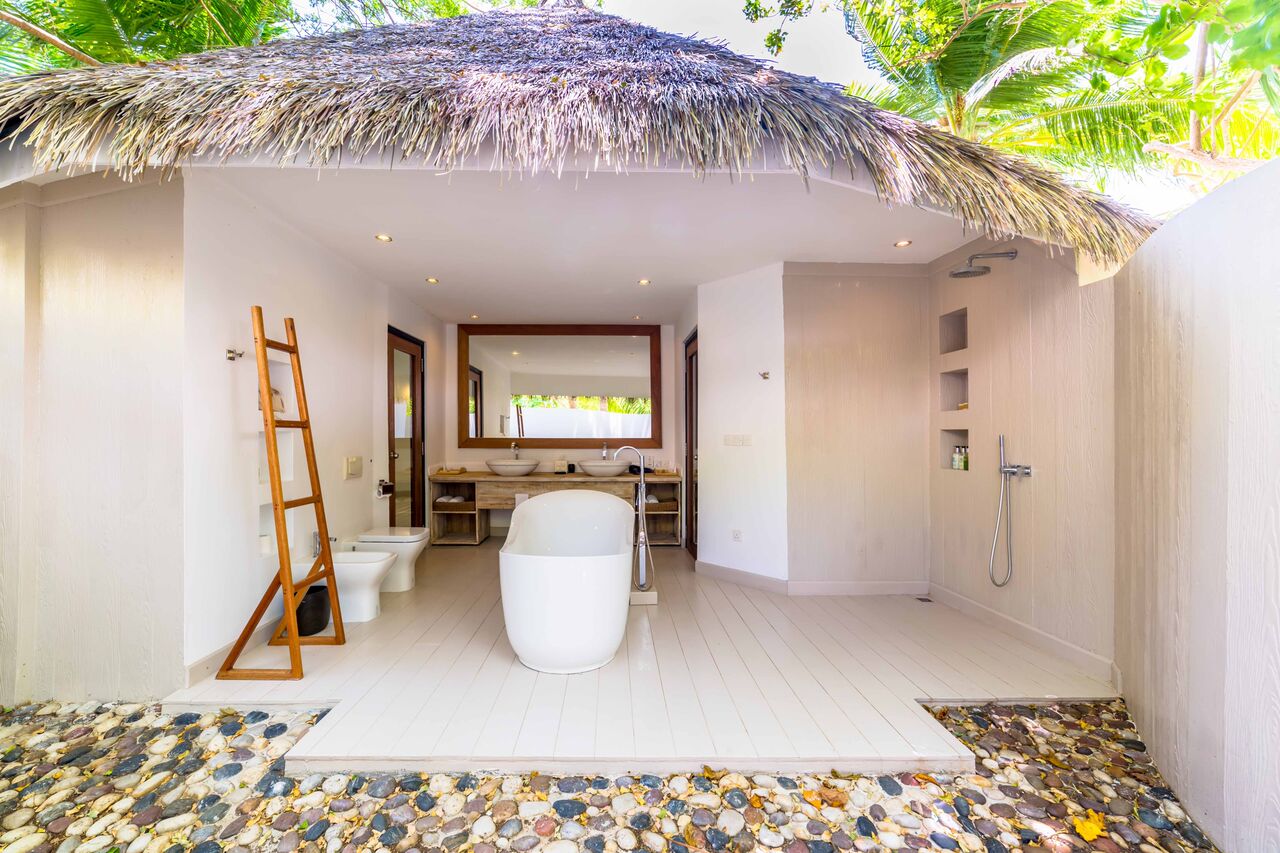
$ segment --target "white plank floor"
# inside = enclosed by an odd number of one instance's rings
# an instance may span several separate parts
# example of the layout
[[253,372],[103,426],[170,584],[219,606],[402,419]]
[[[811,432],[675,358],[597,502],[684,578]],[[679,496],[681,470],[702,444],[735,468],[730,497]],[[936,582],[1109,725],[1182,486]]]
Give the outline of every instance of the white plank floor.
[[[973,767],[973,756],[921,707],[920,701],[1110,697],[1115,691],[1066,662],[938,603],[923,603],[907,596],[792,598],[697,575],[683,549],[656,549],[658,605],[631,608],[626,638],[613,662],[598,671],[572,676],[535,673],[518,663],[505,637],[497,569],[498,537],[477,548],[430,548],[423,554],[414,591],[383,597],[383,614],[374,622],[349,626],[346,646],[304,648],[305,679],[295,682],[202,681],[165,699],[172,710],[210,707],[333,706],[332,712],[287,755],[290,771],[407,769],[572,772],[685,771],[707,764],[744,770],[953,770]],[[286,650],[262,646],[245,653],[242,666],[282,666]]]

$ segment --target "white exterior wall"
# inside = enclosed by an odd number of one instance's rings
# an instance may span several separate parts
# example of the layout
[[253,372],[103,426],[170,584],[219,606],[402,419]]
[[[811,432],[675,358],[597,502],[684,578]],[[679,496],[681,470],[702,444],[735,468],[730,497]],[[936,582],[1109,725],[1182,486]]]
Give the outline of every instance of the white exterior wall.
[[[786,383],[783,314],[783,266],[776,264],[698,287],[697,319],[699,338],[699,566],[718,567],[780,581],[787,579],[787,539]],[[726,444],[726,436],[749,436],[750,446]],[[766,381],[759,374],[766,370],[771,375]]]
[[1274,223],[1280,220],[1280,165],[1277,161],[1227,185],[1166,224],[1118,274],[1116,295],[1117,501],[1116,655],[1126,698],[1157,763],[1189,811],[1223,849],[1244,852],[1273,850],[1280,835],[1280,797],[1275,786],[1280,760],[1280,447],[1280,256],[1274,246]]
[[147,698],[163,695],[181,679],[182,505],[182,186],[180,181],[131,185],[88,175],[42,188],[14,187],[20,202],[0,210],[5,262],[1,276],[4,312],[3,431],[0,435],[6,484],[0,492],[0,540],[4,604],[0,608],[0,634],[5,660],[0,667],[0,702],[33,697]]
[[[221,650],[235,639],[276,569],[276,556],[260,554],[259,534],[271,532],[269,486],[259,483],[259,446],[262,440],[250,312],[252,304],[263,306],[267,336],[283,340],[285,315],[295,319],[330,535],[341,539],[388,523],[386,502],[372,497],[376,481],[387,475],[386,374],[386,331],[388,324],[427,341],[427,463],[441,461],[441,411],[432,401],[439,398],[441,324],[425,310],[415,307],[227,186],[213,169],[188,173],[185,210],[186,276],[184,397],[191,413],[184,450],[186,535],[185,548],[185,663],[204,673],[221,661]],[[314,511],[306,506],[292,510],[291,547],[295,557],[307,558],[313,550]],[[301,439],[293,446],[293,482],[284,484],[287,499],[309,493]],[[343,459],[359,455],[364,461],[360,478],[343,479]],[[245,351],[245,358],[229,363],[223,354],[229,346]],[[281,611],[278,599],[263,622],[269,626]],[[286,371],[277,389],[292,389]]]

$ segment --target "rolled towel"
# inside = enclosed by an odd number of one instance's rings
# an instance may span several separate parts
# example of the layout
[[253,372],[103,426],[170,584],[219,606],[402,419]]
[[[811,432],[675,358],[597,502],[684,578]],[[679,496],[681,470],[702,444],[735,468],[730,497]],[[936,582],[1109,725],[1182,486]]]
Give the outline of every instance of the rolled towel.
[[656,504],[661,502],[657,496],[650,494],[646,495],[646,503]]

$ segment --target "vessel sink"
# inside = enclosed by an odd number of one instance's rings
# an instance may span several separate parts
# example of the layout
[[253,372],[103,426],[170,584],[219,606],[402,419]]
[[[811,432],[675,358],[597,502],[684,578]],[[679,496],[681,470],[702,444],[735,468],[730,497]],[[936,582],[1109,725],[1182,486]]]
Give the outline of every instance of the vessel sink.
[[513,477],[529,475],[538,467],[538,460],[502,459],[486,460],[487,467],[494,473],[500,476]]
[[591,476],[604,477],[617,476],[626,472],[631,463],[627,461],[601,460],[581,460],[577,466],[583,471]]

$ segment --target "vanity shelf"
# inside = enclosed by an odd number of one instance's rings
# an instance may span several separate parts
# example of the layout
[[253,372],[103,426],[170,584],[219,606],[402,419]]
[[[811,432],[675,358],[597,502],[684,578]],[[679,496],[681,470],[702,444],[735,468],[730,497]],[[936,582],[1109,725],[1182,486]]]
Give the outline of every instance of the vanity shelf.
[[[502,477],[486,472],[465,472],[457,474],[435,474],[430,477],[431,523],[431,543],[441,545],[477,545],[490,536],[490,510],[514,510],[516,495],[534,496],[548,492],[569,489],[583,489],[607,492],[634,504],[639,476],[627,474],[614,477],[593,477],[582,473],[568,474],[535,473],[519,477]],[[681,545],[681,477],[677,474],[653,474],[646,477],[648,492],[659,502],[646,504],[646,519],[650,542],[654,545]],[[438,502],[441,496],[462,496],[462,502]]]
[[[432,479],[428,492],[430,499],[430,544],[451,545],[476,545],[489,537],[489,512],[477,510],[476,485],[472,482],[438,482]],[[461,497],[462,501],[441,501],[446,497]]]

